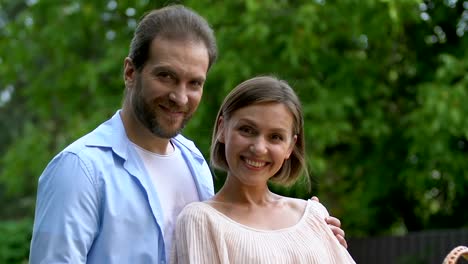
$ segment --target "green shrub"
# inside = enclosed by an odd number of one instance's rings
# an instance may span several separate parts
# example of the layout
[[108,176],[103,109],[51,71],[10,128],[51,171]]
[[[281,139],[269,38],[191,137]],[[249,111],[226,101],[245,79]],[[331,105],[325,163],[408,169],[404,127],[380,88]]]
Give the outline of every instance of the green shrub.
[[17,264],[24,263],[28,263],[28,259],[30,242],[32,234],[33,219],[28,218],[20,220],[14,221],[10,220],[6,221],[0,221],[0,263]]

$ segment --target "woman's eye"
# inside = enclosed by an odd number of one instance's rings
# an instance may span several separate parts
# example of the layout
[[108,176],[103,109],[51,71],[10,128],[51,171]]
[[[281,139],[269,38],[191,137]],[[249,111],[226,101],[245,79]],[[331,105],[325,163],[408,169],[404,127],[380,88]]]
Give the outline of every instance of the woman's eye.
[[241,127],[239,130],[244,133],[249,134],[253,134],[254,132],[252,131],[254,130],[249,127]]
[[282,141],[283,139],[284,138],[280,135],[272,135],[272,137],[271,138],[276,141]]

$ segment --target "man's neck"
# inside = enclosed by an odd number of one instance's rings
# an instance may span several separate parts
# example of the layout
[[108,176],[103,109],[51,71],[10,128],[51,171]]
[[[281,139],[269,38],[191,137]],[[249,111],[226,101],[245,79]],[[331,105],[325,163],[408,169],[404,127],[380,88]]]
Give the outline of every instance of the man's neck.
[[169,138],[162,138],[156,136],[152,133],[137,120],[133,113],[124,107],[120,114],[127,136],[130,141],[144,149],[157,154],[166,155],[171,153],[175,150]]

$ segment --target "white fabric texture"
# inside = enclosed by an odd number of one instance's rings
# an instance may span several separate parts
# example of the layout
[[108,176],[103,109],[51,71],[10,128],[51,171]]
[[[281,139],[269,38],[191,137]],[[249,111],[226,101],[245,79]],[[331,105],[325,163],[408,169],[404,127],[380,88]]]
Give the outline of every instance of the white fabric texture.
[[343,264],[355,262],[344,247],[340,245],[338,241],[326,223],[324,219],[328,214],[326,208],[316,201],[308,200],[304,214],[297,224],[287,228],[276,230],[260,230],[240,224],[229,218],[206,203],[198,202],[188,205],[179,215],[176,226],[175,240],[170,263],[194,264],[201,263],[219,264],[236,263],[261,264],[281,264],[314,263],[321,264],[330,263]]
[[133,144],[137,152],[142,159],[147,171],[150,176],[161,204],[163,219],[163,234],[167,256],[169,258],[171,249],[175,224],[177,217],[184,207],[191,202],[200,201],[195,184],[190,171],[179,149],[174,144],[175,150],[170,154],[166,155],[162,155],[145,150],[137,145]]

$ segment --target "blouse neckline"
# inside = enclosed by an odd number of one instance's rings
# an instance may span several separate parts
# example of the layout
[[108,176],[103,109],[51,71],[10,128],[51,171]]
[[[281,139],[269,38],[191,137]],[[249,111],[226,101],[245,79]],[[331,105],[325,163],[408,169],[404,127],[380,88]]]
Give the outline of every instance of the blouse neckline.
[[248,226],[249,225],[242,224],[234,220],[205,202],[201,202],[202,205],[206,207],[211,211],[215,212],[221,218],[230,223],[236,226],[246,230],[255,232],[264,233],[279,233],[288,232],[293,230],[300,226],[305,220],[308,214],[309,209],[311,206],[311,200],[308,200],[304,211],[300,219],[295,224],[291,226],[278,229],[261,229]]

